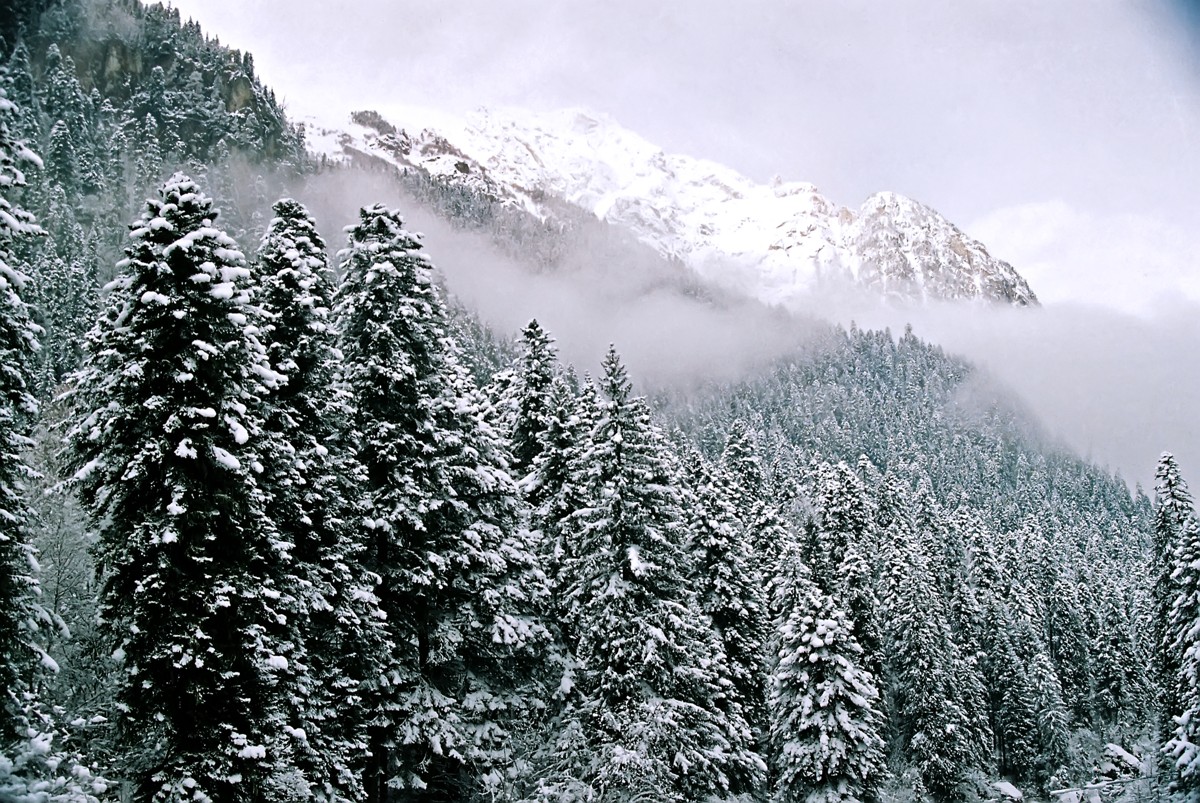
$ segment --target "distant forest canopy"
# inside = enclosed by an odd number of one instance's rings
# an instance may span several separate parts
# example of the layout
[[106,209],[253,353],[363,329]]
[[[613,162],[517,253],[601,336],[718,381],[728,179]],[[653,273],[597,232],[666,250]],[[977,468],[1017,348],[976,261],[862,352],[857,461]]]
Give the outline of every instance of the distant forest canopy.
[[[0,801],[686,801],[997,800],[1018,787],[1031,797],[1093,785],[1106,800],[1195,795],[1200,542],[1191,493],[1169,455],[1158,466],[1155,500],[1045,439],[1025,412],[965,362],[911,334],[822,327],[807,348],[746,379],[642,398],[614,348],[594,377],[560,361],[552,334],[533,321],[518,334],[493,332],[449,296],[436,275],[437,246],[405,230],[404,213],[368,199],[343,242],[320,232],[304,204],[277,197],[317,171],[362,169],[315,164],[247,54],[222,47],[172,10],[125,0],[64,0],[5,15],[0,111],[0,515]],[[671,291],[705,299],[705,291],[616,230],[578,216],[543,223],[475,188],[411,171],[392,177],[415,203],[491,239],[535,270],[555,271],[568,245],[648,267]]]

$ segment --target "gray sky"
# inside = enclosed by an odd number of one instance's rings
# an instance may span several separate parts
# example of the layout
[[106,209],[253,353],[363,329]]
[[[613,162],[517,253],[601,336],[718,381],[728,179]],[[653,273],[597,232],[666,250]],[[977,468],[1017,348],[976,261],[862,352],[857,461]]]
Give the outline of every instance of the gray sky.
[[601,111],[668,150],[721,161],[761,181],[773,176],[814,182],[833,200],[852,207],[876,190],[901,191],[937,208],[1017,266],[1049,302],[1067,298],[1145,312],[1159,295],[1200,295],[1200,77],[1200,59],[1183,0],[744,0],[740,2],[612,0],[600,4],[557,0],[479,0],[315,2],[304,0],[175,0],[174,5],[227,43],[254,52],[259,72],[294,112],[407,104],[465,113],[480,105],[511,105],[542,109],[579,105]]
[[[645,0],[444,0],[416,3],[391,0],[174,0],[174,5],[228,45],[253,51],[259,74],[297,114],[407,105],[464,114],[481,105],[550,109],[582,105],[607,114],[667,150],[720,161],[762,182],[773,176],[813,182],[835,202],[854,207],[878,189],[903,192],[939,210],[1016,266],[1048,305],[1039,318],[930,312],[916,330],[982,362],[1027,398],[1044,421],[1084,453],[1146,481],[1159,449],[1172,448],[1192,473],[1200,472],[1200,54],[1200,14],[1184,0],[680,0],[653,3]],[[554,294],[541,287],[511,292],[530,304]],[[610,321],[590,320],[593,336],[608,342]],[[680,349],[704,350],[690,334]]]

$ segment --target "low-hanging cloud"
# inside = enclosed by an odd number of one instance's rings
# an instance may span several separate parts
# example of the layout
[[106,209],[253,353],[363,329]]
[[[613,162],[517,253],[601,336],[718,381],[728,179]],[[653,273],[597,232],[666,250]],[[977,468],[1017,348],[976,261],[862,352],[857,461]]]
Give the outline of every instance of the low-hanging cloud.
[[1119,472],[1127,480],[1151,488],[1155,464],[1162,450],[1175,453],[1185,473],[1200,482],[1200,352],[1200,305],[1188,300],[1156,304],[1153,315],[1141,316],[1099,307],[1064,303],[1029,309],[971,304],[941,303],[910,307],[864,302],[824,307],[834,318],[870,328],[913,326],[914,333],[972,361],[1019,396],[1047,431],[1086,459]]
[[726,295],[696,292],[693,278],[682,268],[636,246],[621,246],[618,232],[599,225],[591,237],[568,238],[569,248],[554,270],[541,271],[503,252],[486,234],[455,228],[409,197],[386,175],[338,170],[315,177],[299,195],[309,204],[334,250],[345,240],[337,229],[356,221],[358,206],[382,201],[400,210],[410,231],[423,233],[425,249],[452,293],[501,336],[512,336],[533,317],[557,339],[562,358],[582,372],[595,372],[610,343],[615,345],[641,386],[684,385],[699,381],[736,379],[809,341],[816,325],[812,319]]
[[335,250],[345,241],[338,229],[355,221],[359,205],[383,201],[401,210],[411,230],[422,232],[427,252],[455,295],[501,335],[512,335],[535,316],[557,339],[563,359],[583,371],[595,371],[609,343],[615,343],[642,386],[688,387],[705,381],[734,381],[807,344],[822,327],[816,320],[899,332],[910,323],[916,334],[972,361],[1021,398],[1050,434],[1086,458],[1120,472],[1127,480],[1149,486],[1160,451],[1173,450],[1186,472],[1200,479],[1200,352],[1200,305],[1184,299],[1155,302],[1150,314],[1137,315],[1083,304],[1051,303],[1041,308],[1019,309],[979,304],[932,303],[909,307],[843,293],[816,297],[788,312],[722,294],[705,298],[687,292],[688,278],[677,265],[601,244],[576,243],[557,270],[539,272],[503,252],[487,235],[453,227],[409,197],[387,175],[338,170],[318,177],[302,192]]
[[1017,266],[1044,302],[1063,303],[1072,302],[1105,306],[1143,317],[1155,314],[1158,307],[1183,297],[1200,303],[1200,240],[1192,229],[1131,209],[1106,213],[1087,212],[1060,200],[1026,203],[993,212],[969,226],[970,233],[985,242],[996,253]]

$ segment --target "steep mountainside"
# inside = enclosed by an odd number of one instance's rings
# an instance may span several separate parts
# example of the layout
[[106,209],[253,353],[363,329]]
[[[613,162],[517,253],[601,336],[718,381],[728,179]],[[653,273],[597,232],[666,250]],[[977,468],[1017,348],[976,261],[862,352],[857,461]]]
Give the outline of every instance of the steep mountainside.
[[828,200],[813,184],[778,180],[763,186],[717,163],[667,153],[605,116],[575,109],[547,114],[481,110],[463,122],[421,112],[407,113],[402,128],[374,113],[357,113],[348,127],[310,127],[310,145],[334,160],[368,153],[405,168],[418,168],[445,182],[460,184],[544,218],[555,215],[545,202],[551,198],[567,202],[629,231],[666,257],[677,258],[703,278],[770,304],[793,305],[817,288],[863,287],[889,298],[913,300],[979,299],[1022,306],[1038,303],[1035,294],[1016,271],[931,208],[896,193],[875,193],[856,212]]

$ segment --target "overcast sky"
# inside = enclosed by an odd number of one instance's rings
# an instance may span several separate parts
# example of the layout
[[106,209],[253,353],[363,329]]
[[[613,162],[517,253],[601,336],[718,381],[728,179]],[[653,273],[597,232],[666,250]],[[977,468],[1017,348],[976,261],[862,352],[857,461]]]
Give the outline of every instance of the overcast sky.
[[296,113],[406,104],[464,113],[483,104],[548,109],[577,105],[602,111],[668,150],[721,161],[761,181],[774,176],[814,182],[837,203],[855,206],[877,189],[901,191],[935,207],[1018,267],[1048,302],[1071,298],[1145,313],[1163,296],[1200,297],[1200,66],[1193,18],[1182,0],[799,0],[566,2],[561,0],[479,0],[315,2],[307,0],[175,0],[174,5],[230,45],[254,52],[259,73]]
[[855,207],[873,191],[894,189],[933,206],[1016,266],[1047,304],[1042,317],[932,316],[917,328],[984,363],[1019,390],[1045,421],[1082,451],[1145,480],[1159,450],[1170,447],[1200,472],[1200,4],[1193,0],[612,0],[439,0],[416,3],[393,0],[175,0],[174,5],[229,45],[254,52],[258,72],[295,114],[337,118],[353,109],[419,105],[462,115],[481,105],[551,109],[579,105],[602,111],[667,150],[720,161],[762,182],[774,175],[816,183],[833,201]]

